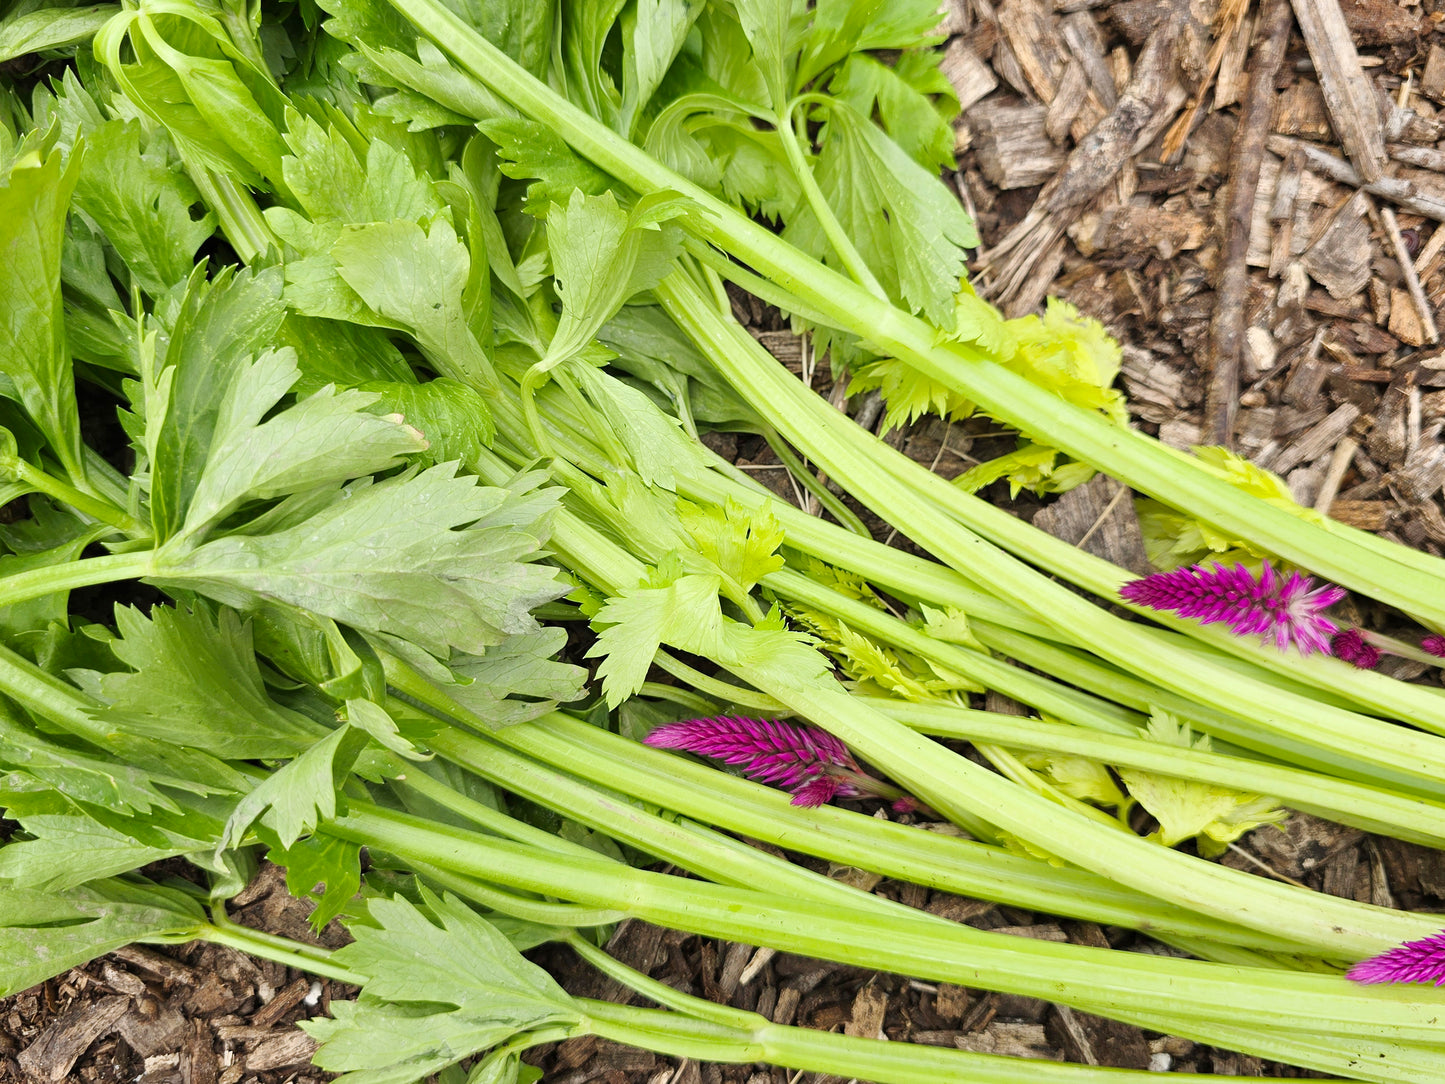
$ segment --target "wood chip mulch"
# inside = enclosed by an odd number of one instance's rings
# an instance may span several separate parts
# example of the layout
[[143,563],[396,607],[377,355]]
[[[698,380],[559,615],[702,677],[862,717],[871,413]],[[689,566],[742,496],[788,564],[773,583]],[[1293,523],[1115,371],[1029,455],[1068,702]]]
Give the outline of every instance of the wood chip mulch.
[[[1225,443],[1284,477],[1297,500],[1334,518],[1437,554],[1444,552],[1445,366],[1438,317],[1445,286],[1445,0],[1002,0],[948,0],[945,68],[967,110],[956,130],[960,169],[952,180],[984,237],[974,282],[1011,315],[1033,311],[1050,295],[1103,320],[1124,346],[1122,380],[1139,425],[1170,444]],[[309,1084],[330,1078],[307,1066],[311,1043],[290,1024],[355,991],[213,946],[125,949],[0,1003],[0,1084]],[[1133,1068],[1294,1078],[1322,1077],[1033,1001],[844,967],[625,922],[609,946],[622,960],[679,988],[787,1023],[974,1050]],[[1377,905],[1445,912],[1445,854],[1294,815],[1284,830],[1256,830],[1222,861]],[[680,1062],[582,1038],[533,1052],[548,1084],[816,1084],[829,1078],[765,1068]],[[1166,952],[1131,933],[941,894],[837,868],[831,876],[978,927],[1081,944]],[[1021,502],[1014,510],[1131,568],[1141,568],[1137,526],[1102,478],[1047,507]],[[986,421],[926,423],[887,439],[948,476],[1013,447]],[[269,866],[236,904],[236,921],[306,938],[305,910]],[[827,365],[805,356],[774,315],[743,305],[739,313],[769,349],[827,394]],[[620,997],[622,992],[560,948],[533,954],[579,995]],[[721,448],[793,499],[767,448],[727,438]],[[880,404],[867,398],[846,405],[865,426],[878,426]],[[345,933],[329,928],[322,942],[339,945]]]

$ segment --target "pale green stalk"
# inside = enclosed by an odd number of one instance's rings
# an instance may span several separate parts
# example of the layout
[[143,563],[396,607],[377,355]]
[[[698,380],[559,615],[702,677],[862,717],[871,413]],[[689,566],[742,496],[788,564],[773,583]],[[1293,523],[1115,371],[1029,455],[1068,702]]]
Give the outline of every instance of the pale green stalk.
[[607,859],[592,860],[555,855],[356,802],[347,814],[323,826],[324,833],[492,882],[594,906],[614,906],[644,920],[688,931],[936,980],[990,988],[1071,1003],[1085,1000],[1092,1009],[1147,1014],[1166,1006],[1171,1018],[1196,1017],[1201,1029],[1247,1017],[1259,1027],[1424,1043],[1437,1042],[1445,993],[1421,988],[1359,989],[1342,978],[1277,970],[1249,969],[1018,938],[901,914],[849,915],[829,905],[632,869]]
[[941,514],[932,502],[899,486],[878,463],[901,454],[874,439],[861,447],[846,424],[805,424],[818,399],[778,366],[744,330],[722,319],[677,276],[659,285],[658,295],[674,318],[712,354],[713,360],[750,402],[826,471],[867,504],[908,525],[910,536],[946,563],[992,581],[998,591],[1029,607],[1037,616],[1066,633],[1089,636],[1091,649],[1102,658],[1186,697],[1201,700],[1253,721],[1264,734],[1306,741],[1335,756],[1359,774],[1427,795],[1445,794],[1445,740],[1323,705],[1194,655],[1179,658],[1164,650],[1139,624],[1117,618],[1069,590],[1040,577],[1033,569]]

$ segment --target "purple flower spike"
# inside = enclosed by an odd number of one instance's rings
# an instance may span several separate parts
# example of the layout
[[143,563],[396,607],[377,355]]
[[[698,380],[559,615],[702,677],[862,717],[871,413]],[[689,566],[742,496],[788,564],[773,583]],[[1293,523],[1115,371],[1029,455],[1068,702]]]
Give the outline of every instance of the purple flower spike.
[[829,775],[818,775],[793,791],[792,805],[811,808],[823,805],[836,796],[843,796],[842,791],[845,786],[841,780]]
[[1347,978],[1362,984],[1395,983],[1432,983],[1438,986],[1445,985],[1445,930],[1441,933],[1418,941],[1406,942],[1394,948],[1356,964],[1347,974]]
[[840,740],[819,728],[744,717],[699,718],[659,726],[643,742],[657,748],[687,751],[738,765],[746,776],[786,789],[793,794],[792,804],[801,807],[819,807],[835,798],[882,797],[891,801],[896,812],[931,812],[923,803],[863,771]]
[[1365,635],[1358,629],[1351,628],[1342,631],[1335,635],[1331,643],[1333,654],[1340,659],[1362,669],[1375,669],[1383,658],[1381,650],[1368,642]]
[[1445,636],[1433,634],[1423,638],[1420,645],[1424,651],[1434,656],[1441,657],[1445,657]]
[[1155,609],[1171,611],[1206,624],[1225,622],[1236,635],[1258,635],[1284,652],[1291,644],[1302,654],[1330,652],[1330,641],[1339,628],[1321,613],[1345,597],[1346,591],[1333,584],[1315,588],[1313,580],[1296,572],[1283,576],[1266,560],[1258,575],[1242,564],[1229,568],[1216,563],[1212,569],[1197,565],[1139,579],[1124,585],[1119,594],[1127,601]]
[[791,790],[804,785],[824,773],[831,766],[857,773],[860,769],[840,740],[823,730],[776,721],[736,717],[719,717],[689,720],[660,726],[644,739],[645,744],[660,748],[688,751],[739,766],[746,776]]

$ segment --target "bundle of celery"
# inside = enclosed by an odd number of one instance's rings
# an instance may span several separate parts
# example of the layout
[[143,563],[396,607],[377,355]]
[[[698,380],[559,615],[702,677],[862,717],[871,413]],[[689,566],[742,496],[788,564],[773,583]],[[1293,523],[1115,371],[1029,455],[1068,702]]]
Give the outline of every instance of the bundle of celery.
[[[524,1080],[524,1048],[588,1031],[691,1057],[781,1064],[882,1081],[1112,1079],[1120,1073],[814,1035],[671,992],[609,960],[594,941],[624,916],[925,978],[1030,995],[1360,1081],[1438,1081],[1445,1069],[1436,990],[1351,985],[1344,967],[1437,930],[1432,918],[1360,904],[1229,869],[1202,857],[1295,809],[1428,846],[1445,846],[1445,700],[1329,655],[1326,578],[1430,622],[1445,619],[1438,563],[1306,515],[1242,460],[1181,456],[1127,429],[1108,337],[1068,308],[1006,321],[960,280],[973,227],[935,176],[951,149],[947,90],[931,50],[932,3],[760,0],[443,6],[431,0],[331,0],[321,28],[315,8],[151,0],[136,6],[14,14],[0,29],[61,61],[7,95],[0,133],[5,497],[28,516],[1,528],[0,804],[18,827],[0,852],[0,990],[16,990],[126,941],[206,938],[365,985],[357,1005],[315,1025],[320,1064],[368,1081],[411,1081],[482,1055],[468,1081]],[[1020,452],[955,486],[893,451],[786,374],[732,317],[725,281],[780,306],[859,388],[881,387],[895,419],[979,410],[1020,432]],[[1151,497],[1155,540],[1184,565],[1201,537],[1255,565],[1142,583],[970,494],[985,475],[1058,490],[1103,469]],[[1198,959],[1115,952],[987,934],[855,890],[743,844],[738,835],[951,892],[1142,931]],[[263,852],[282,865],[319,925],[344,916],[358,941],[335,956],[232,925],[224,910]],[[732,429],[764,435],[835,522],[786,506],[705,448],[700,432]],[[577,1002],[515,953],[559,939],[670,1012]],[[803,460],[937,558],[917,558],[876,542]],[[944,817],[974,838],[932,833],[822,803],[882,794],[908,819]],[[101,613],[76,589],[135,581],[160,589]],[[794,795],[643,745],[641,741],[727,758]],[[137,870],[176,855],[195,864],[198,883],[149,883]],[[1229,624],[1275,642],[1194,620],[1209,592],[1236,591]],[[1038,713],[998,716],[969,706],[988,689]],[[648,872],[660,859],[702,880]],[[1119,591],[1148,622],[1118,617]],[[591,690],[581,656],[602,660]]]

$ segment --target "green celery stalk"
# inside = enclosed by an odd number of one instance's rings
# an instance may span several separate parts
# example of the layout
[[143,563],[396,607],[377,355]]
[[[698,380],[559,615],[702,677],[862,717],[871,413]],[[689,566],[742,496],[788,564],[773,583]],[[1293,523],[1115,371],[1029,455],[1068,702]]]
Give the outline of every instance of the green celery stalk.
[[[794,713],[829,730],[891,778],[966,829],[982,820],[1086,869],[1183,907],[1258,930],[1287,936],[1323,956],[1366,956],[1435,931],[1430,920],[1302,891],[1161,848],[1073,813],[941,748],[837,688],[802,684],[791,674],[774,672],[763,664],[728,666],[733,673],[788,707]],[[549,546],[568,566],[611,594],[642,581],[644,566],[598,532],[560,514]],[[477,466],[486,478],[488,465],[480,460]]]
[[1017,938],[901,915],[848,915],[828,905],[627,868],[609,860],[556,855],[354,801],[347,814],[323,826],[324,833],[502,885],[598,906],[619,906],[635,917],[675,928],[924,978],[992,988],[1069,1003],[1085,1001],[1096,1010],[1149,1014],[1164,1004],[1173,1018],[1196,1018],[1201,1029],[1247,1017],[1260,1027],[1419,1043],[1439,1041],[1438,1021],[1445,993],[1413,987],[1361,990],[1341,978],[1282,970],[1250,969]]
[[[871,437],[860,443],[856,426],[836,423],[837,414],[777,366],[763,348],[735,324],[725,321],[677,275],[658,286],[659,297],[674,319],[711,353],[714,363],[763,414],[827,472],[867,504],[908,525],[909,535],[947,564],[990,578],[998,589],[1065,633],[1089,634],[1091,650],[1112,663],[1186,697],[1214,705],[1254,722],[1261,732],[1305,741],[1357,766],[1361,776],[1430,795],[1445,795],[1445,741],[1294,695],[1263,680],[1249,678],[1194,655],[1173,657],[1137,623],[1117,618],[1051,581],[946,517],[925,497],[901,489],[879,462],[902,455]],[[819,407],[835,416],[829,423],[803,421]],[[910,460],[947,490],[954,488]]]

